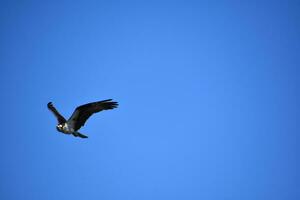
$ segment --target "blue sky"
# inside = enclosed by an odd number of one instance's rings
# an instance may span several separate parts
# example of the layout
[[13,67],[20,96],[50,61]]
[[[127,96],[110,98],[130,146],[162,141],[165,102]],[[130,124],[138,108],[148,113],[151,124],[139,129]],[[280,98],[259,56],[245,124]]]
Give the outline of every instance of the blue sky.
[[[11,200],[22,199],[39,200],[65,199],[150,200],[181,199],[230,200],[296,200],[300,199],[299,162],[299,117],[300,15],[300,5],[297,1],[0,1],[0,27],[1,117],[0,165],[0,199]],[[64,116],[69,117],[77,105],[108,98],[112,98],[120,103],[120,108],[94,115],[80,131],[90,138],[80,139],[58,133],[55,128],[56,120],[45,106],[50,100]]]

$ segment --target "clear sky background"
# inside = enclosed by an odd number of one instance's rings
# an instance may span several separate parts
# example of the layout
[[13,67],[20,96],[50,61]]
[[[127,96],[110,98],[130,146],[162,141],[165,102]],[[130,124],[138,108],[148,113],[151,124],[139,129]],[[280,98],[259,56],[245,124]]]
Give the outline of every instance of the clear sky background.
[[[1,90],[0,199],[7,200],[59,200],[63,199],[82,200],[202,200],[300,200],[299,144],[300,28],[300,1],[161,1],[0,1],[0,83]],[[82,139],[60,134],[55,128],[56,121],[45,105],[51,100],[63,115],[69,117],[76,106],[89,102],[111,98],[119,102],[119,108],[94,115],[80,131],[90,137]]]

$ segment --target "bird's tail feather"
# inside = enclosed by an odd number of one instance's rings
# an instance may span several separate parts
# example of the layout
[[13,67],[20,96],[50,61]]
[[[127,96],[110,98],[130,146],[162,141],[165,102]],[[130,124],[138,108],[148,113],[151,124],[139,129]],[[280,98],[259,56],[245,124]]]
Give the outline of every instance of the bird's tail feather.
[[75,137],[86,138],[87,138],[89,137],[78,132],[77,132],[73,134]]

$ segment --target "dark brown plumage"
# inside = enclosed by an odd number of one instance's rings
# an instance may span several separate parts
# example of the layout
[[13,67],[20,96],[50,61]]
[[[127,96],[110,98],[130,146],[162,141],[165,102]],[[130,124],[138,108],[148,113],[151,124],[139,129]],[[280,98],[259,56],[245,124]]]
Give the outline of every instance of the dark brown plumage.
[[58,121],[59,124],[65,123],[66,121],[66,120],[56,109],[53,105],[52,102],[49,102],[47,105],[48,109],[51,110],[56,117]]
[[94,102],[82,105],[76,108],[73,113],[71,117],[67,120],[58,112],[51,102],[50,101],[47,105],[48,109],[52,111],[52,112],[55,116],[57,118],[58,124],[56,127],[58,131],[67,134],[71,134],[75,136],[76,137],[86,138],[88,137],[84,135],[78,132],[78,131],[86,122],[89,117],[95,113],[99,112],[103,110],[107,110],[116,108],[119,104],[116,102],[112,101],[112,99],[106,99],[108,100],[97,101],[99,102]]
[[112,102],[112,99],[108,99],[106,100],[101,101],[85,104],[80,106],[76,108],[72,115],[68,121],[73,121],[74,125],[74,130],[76,131],[82,127],[90,116],[95,113],[99,112],[103,110],[107,110],[115,108],[119,105],[118,104],[117,102]]

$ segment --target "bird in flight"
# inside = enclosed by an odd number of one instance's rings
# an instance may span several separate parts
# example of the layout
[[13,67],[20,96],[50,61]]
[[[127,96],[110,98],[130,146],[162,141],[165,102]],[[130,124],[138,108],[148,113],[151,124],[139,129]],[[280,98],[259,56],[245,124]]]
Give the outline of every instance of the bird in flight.
[[61,132],[65,134],[71,134],[76,137],[85,138],[87,138],[87,136],[80,133],[78,131],[85,123],[90,116],[95,113],[99,112],[103,110],[108,110],[112,109],[117,108],[119,102],[115,102],[111,100],[113,99],[108,99],[102,101],[94,102],[82,105],[76,108],[70,118],[67,120],[58,112],[51,102],[50,101],[47,105],[48,109],[52,111],[52,112],[55,116],[57,118],[58,124],[56,127],[57,131]]

